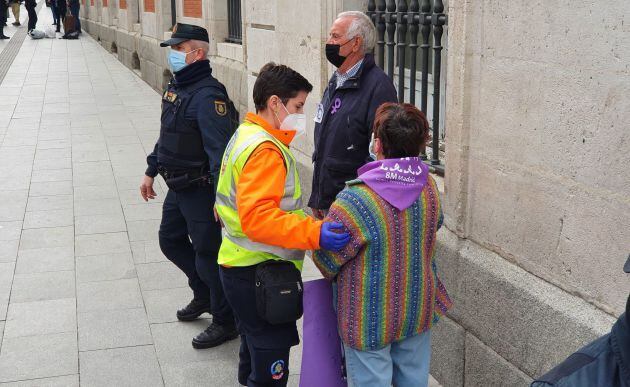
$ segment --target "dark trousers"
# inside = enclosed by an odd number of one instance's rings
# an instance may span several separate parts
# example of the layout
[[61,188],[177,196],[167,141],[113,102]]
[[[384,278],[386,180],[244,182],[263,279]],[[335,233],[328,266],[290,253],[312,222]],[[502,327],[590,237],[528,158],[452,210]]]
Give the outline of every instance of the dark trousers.
[[286,324],[272,325],[259,317],[256,307],[255,266],[246,267],[220,268],[221,278],[228,301],[232,307],[236,319],[237,327],[241,336],[241,345],[239,353],[239,359],[238,380],[240,384],[251,387],[286,386],[288,381],[290,347],[299,343],[299,339],[295,322]]
[[81,26],[79,17],[80,9],[80,4],[77,0],[77,2],[73,3],[70,4],[70,13],[75,17],[76,23],[76,30],[80,32],[81,32]]
[[35,9],[37,4],[35,0],[26,0],[25,5],[29,17],[28,22],[28,29],[29,31],[35,29],[38,20],[37,13]]
[[56,26],[58,23],[59,17],[57,11],[57,9],[53,4],[50,8],[53,16],[53,21]]
[[4,0],[0,0],[0,27],[3,27],[7,20],[7,13],[8,7]]
[[65,16],[67,12],[67,9],[65,0],[54,0],[53,8],[54,7],[55,7],[58,18],[57,19],[56,28],[56,32],[60,32],[61,28],[61,25],[65,19]]
[[214,220],[213,208],[215,199],[213,188],[209,186],[189,188],[178,192],[169,189],[163,205],[163,214],[159,232],[159,241],[161,249],[165,256],[187,275],[190,287],[193,291],[195,299],[210,300],[213,319],[217,324],[233,324],[234,318],[231,309],[225,297],[219,276],[219,268],[217,263],[218,253],[221,241],[221,231],[219,223]]

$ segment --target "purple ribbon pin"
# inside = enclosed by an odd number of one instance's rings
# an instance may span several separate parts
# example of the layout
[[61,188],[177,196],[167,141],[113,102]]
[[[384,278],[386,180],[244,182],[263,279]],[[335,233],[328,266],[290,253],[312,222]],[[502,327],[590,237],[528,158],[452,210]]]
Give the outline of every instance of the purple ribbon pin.
[[334,102],[331,109],[331,114],[335,114],[341,106],[341,100],[338,96],[334,101]]

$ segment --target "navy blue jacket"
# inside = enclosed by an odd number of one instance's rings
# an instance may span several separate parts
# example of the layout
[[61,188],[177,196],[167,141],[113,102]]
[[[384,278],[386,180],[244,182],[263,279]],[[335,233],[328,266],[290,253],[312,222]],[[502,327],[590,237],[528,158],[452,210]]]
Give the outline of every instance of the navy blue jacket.
[[[207,169],[216,181],[219,171],[224,150],[234,131],[234,125],[230,117],[230,112],[226,111],[229,100],[227,92],[222,84],[212,77],[210,65],[208,60],[203,60],[189,65],[175,74],[174,78],[164,95],[162,106],[162,125],[171,125],[175,115],[188,122],[190,127],[195,127],[199,132],[197,136],[200,142],[199,147],[203,147],[207,161]],[[160,159],[158,149],[161,139],[164,134],[162,129],[160,137],[153,151],[147,158],[148,167],[145,174],[152,177],[157,175],[159,165],[167,169],[180,170],[190,168],[197,168],[196,164],[185,157]],[[201,81],[212,86],[192,92]],[[169,98],[176,98],[175,103],[169,102]],[[179,110],[177,106],[188,106]]]
[[594,341],[570,356],[566,360],[546,374],[532,383],[530,387],[630,387],[630,297],[625,312],[619,319],[613,327],[610,333]]
[[315,124],[315,150],[313,156],[314,169],[312,191],[309,201],[309,207],[319,209],[329,209],[337,194],[345,187],[345,182],[356,178],[358,168],[371,160],[368,150],[376,109],[385,102],[397,102],[397,94],[391,79],[375,64],[373,56],[368,53],[356,75],[350,78],[340,87],[336,89],[336,76],[332,77],[325,91],[320,105],[322,110],[321,123]]

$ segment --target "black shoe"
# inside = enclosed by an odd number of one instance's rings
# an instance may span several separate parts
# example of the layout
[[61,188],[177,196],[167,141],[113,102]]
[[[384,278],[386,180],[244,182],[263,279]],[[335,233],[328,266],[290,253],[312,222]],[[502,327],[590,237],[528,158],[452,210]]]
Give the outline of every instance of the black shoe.
[[187,306],[177,311],[176,315],[179,321],[191,321],[197,319],[201,314],[206,313],[210,313],[211,311],[210,300],[201,300],[193,299]]
[[17,22],[13,22],[12,25],[16,26],[20,26],[22,24],[20,22],[16,21]]
[[0,34],[0,40],[10,39],[10,38],[9,36],[5,36],[3,33],[1,36]]
[[194,338],[193,337],[192,344],[193,348],[198,349],[205,349],[215,347],[227,341],[237,338],[239,335],[236,329],[235,325],[220,325],[212,322],[209,327]]

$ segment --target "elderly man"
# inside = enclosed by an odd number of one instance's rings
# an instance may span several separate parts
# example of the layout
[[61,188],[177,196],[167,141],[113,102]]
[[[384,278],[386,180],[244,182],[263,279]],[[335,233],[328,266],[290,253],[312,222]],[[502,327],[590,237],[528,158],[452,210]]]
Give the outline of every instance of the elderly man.
[[371,159],[368,151],[376,109],[384,102],[397,102],[396,91],[391,81],[383,71],[375,65],[373,55],[369,53],[374,48],[376,37],[375,27],[369,18],[361,12],[345,12],[338,15],[330,30],[326,48],[326,57],[337,69],[330,80],[321,101],[318,106],[315,118],[315,150],[313,155],[314,169],[312,189],[309,204],[315,217],[322,220],[337,195],[345,186],[345,182],[357,178],[357,169]]
[[185,307],[177,311],[177,318],[182,321],[194,320],[207,311],[214,317],[209,327],[192,340],[193,348],[209,348],[238,337],[232,311],[226,300],[220,280],[217,259],[221,241],[221,229],[213,214],[216,187],[222,155],[228,142],[234,131],[236,112],[229,100],[225,87],[213,77],[207,56],[209,39],[206,29],[197,26],[179,23],[175,27],[171,39],[161,43],[162,47],[170,46],[168,61],[174,76],[163,96],[160,136],[154,150],[147,158],[148,167],[140,187],[141,195],[145,201],[155,198],[156,194],[153,189],[154,177],[159,173],[164,179],[169,189],[163,204],[163,213],[159,233],[160,246],[164,255],[186,274],[194,295],[192,301]]

